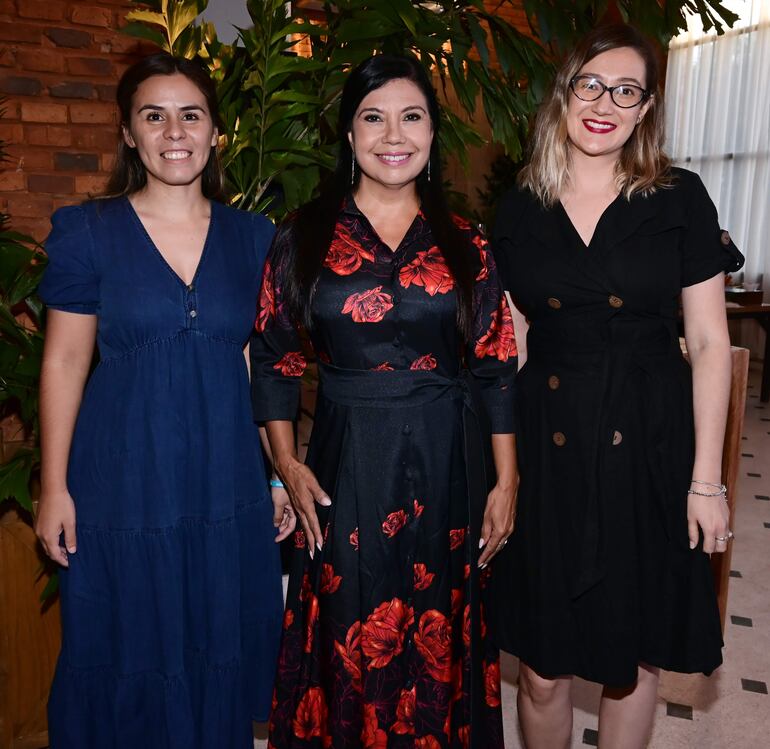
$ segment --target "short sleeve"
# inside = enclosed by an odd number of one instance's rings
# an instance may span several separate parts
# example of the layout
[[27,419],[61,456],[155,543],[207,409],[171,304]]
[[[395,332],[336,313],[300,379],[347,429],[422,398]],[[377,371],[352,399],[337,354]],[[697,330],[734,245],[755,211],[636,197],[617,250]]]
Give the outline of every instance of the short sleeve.
[[99,276],[95,267],[93,238],[90,229],[86,210],[78,205],[59,209],[52,215],[52,230],[44,245],[49,260],[39,288],[40,296],[49,308],[69,312],[84,314],[96,314],[99,307]]
[[275,227],[273,223],[263,215],[255,212],[252,216],[252,228],[254,245],[258,266],[261,272],[275,233]]
[[701,179],[697,174],[683,171],[679,173],[684,179],[691,194],[688,213],[688,225],[683,238],[681,276],[681,287],[691,286],[711,278],[722,272],[735,272],[743,266],[744,258],[733,242],[728,232],[721,229],[718,220],[717,211]]

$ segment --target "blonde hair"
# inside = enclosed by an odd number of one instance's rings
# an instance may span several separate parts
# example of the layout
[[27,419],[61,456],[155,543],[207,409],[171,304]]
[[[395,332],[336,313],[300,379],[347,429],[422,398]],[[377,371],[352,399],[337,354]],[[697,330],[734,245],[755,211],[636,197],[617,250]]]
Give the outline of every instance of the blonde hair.
[[586,63],[602,53],[617,48],[632,48],[643,58],[646,71],[646,90],[651,93],[649,108],[623,147],[617,163],[615,176],[618,190],[628,199],[637,192],[645,196],[672,184],[669,159],[663,151],[665,128],[664,106],[659,78],[659,66],[654,48],[640,33],[630,26],[621,24],[599,27],[590,32],[567,57],[558,72],[552,87],[538,110],[531,135],[529,161],[519,174],[519,185],[530,189],[547,208],[556,203],[570,182],[571,162],[566,121],[569,98],[572,94],[569,87],[570,82]]

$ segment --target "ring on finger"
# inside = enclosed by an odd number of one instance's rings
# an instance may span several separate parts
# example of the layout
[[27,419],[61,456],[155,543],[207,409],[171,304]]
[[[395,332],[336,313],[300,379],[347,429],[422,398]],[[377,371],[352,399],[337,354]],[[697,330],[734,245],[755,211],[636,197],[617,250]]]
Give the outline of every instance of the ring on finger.
[[718,542],[725,543],[729,540],[733,538],[734,538],[734,533],[730,530],[728,530],[727,535],[723,536],[716,536],[715,539]]
[[498,551],[505,547],[506,543],[507,545],[508,540],[509,539],[505,538],[498,544],[497,549]]

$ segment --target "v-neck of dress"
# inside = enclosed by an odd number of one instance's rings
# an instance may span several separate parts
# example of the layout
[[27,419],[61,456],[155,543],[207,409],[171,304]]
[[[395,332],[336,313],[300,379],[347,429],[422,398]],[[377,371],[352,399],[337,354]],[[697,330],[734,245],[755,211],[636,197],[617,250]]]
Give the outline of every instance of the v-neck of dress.
[[561,200],[557,201],[557,205],[560,210],[563,217],[583,250],[589,250],[593,245],[601,226],[609,212],[622,196],[620,192],[606,207],[601,214],[595,225],[594,230],[588,243],[586,243],[574,224]]
[[424,219],[424,215],[420,207],[410,223],[405,233],[399,242],[398,246],[394,249],[383,240],[372,223],[366,215],[355,202],[354,198],[351,193],[347,198],[343,209],[348,212],[361,217],[365,222],[379,245],[386,250],[388,256],[393,258],[400,254],[409,244],[412,236],[415,232],[418,219]]
[[209,201],[210,207],[210,216],[207,230],[200,256],[196,265],[195,271],[190,281],[186,282],[180,275],[171,265],[153,240],[131,202],[127,196],[124,197],[129,212],[148,245],[166,269],[178,283],[187,288],[195,286],[207,253],[214,223],[215,204],[214,201]]

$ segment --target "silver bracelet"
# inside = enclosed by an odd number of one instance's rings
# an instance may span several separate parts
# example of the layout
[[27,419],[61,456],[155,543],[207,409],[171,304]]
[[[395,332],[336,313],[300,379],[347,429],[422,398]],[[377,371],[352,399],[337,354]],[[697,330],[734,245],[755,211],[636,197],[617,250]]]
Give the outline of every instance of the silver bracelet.
[[712,487],[718,491],[712,492],[705,492],[690,488],[687,493],[700,496],[713,497],[721,496],[726,498],[726,485],[722,484],[718,484],[696,480],[691,480],[690,484],[696,484],[704,486]]

